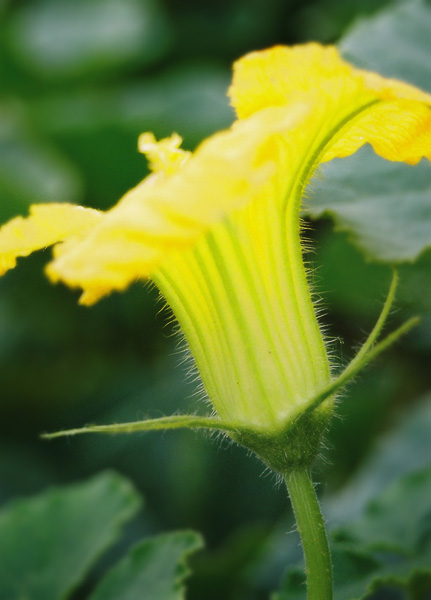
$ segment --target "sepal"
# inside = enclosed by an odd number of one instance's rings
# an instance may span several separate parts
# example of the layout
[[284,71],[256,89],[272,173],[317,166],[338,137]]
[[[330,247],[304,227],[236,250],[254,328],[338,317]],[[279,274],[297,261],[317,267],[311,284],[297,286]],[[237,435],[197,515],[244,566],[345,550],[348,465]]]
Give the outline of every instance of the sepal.
[[309,413],[313,411],[329,398],[334,395],[345,386],[376,357],[393,344],[402,336],[407,333],[420,322],[420,317],[412,317],[382,340],[376,343],[385,324],[392,307],[398,282],[398,275],[396,270],[394,269],[391,283],[387,297],[379,317],[374,328],[356,355],[340,374],[336,377],[326,386],[313,397],[301,411]]
[[235,433],[245,429],[242,425],[237,424],[233,422],[224,421],[216,417],[203,417],[191,415],[175,415],[153,419],[107,425],[88,425],[84,427],[50,433],[41,434],[41,439],[51,439],[88,433],[99,433],[116,434],[175,429],[203,429],[216,430],[228,433]]
[[333,412],[329,402],[310,413],[301,415],[282,424],[279,428],[271,430],[248,427],[239,423],[224,421],[216,417],[203,417],[191,415],[177,415],[140,421],[106,425],[90,425],[80,428],[42,434],[41,438],[46,440],[90,433],[116,434],[175,429],[205,429],[226,433],[238,444],[244,446],[255,453],[273,470],[280,473],[284,473],[291,468],[298,465],[311,464],[319,450],[321,437]]

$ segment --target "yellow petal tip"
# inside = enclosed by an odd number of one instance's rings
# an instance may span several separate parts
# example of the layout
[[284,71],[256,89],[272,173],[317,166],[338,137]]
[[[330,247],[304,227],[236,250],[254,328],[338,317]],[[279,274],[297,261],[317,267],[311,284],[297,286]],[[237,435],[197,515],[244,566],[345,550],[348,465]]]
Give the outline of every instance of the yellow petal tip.
[[15,257],[8,254],[2,254],[4,255],[0,255],[0,276],[2,276],[8,271],[12,269],[16,266],[17,262]]
[[149,132],[145,132],[138,137],[138,150],[147,157],[151,171],[155,173],[162,172],[166,174],[170,174],[177,171],[189,157],[190,153],[181,149],[182,139],[176,132],[169,137],[157,141],[153,133]]
[[96,304],[99,300],[110,292],[110,290],[102,289],[93,289],[91,290],[85,290],[81,295],[79,299],[79,304],[88,307]]

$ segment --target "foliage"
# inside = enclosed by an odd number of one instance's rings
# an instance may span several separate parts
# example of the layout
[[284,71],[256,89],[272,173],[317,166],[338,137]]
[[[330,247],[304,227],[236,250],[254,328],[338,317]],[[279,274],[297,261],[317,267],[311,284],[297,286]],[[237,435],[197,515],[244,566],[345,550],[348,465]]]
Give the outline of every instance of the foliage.
[[[47,259],[43,252],[0,281],[0,365],[2,382],[0,459],[1,501],[34,494],[49,485],[70,483],[110,467],[129,478],[146,497],[147,511],[136,515],[121,540],[100,563],[94,562],[117,539],[118,529],[137,508],[136,493],[118,476],[101,476],[68,492],[83,495],[88,512],[66,502],[67,492],[45,492],[48,505],[60,497],[78,522],[88,519],[82,533],[93,533],[91,545],[71,530],[66,545],[77,553],[61,553],[49,546],[63,573],[62,560],[83,559],[58,585],[78,599],[107,593],[102,585],[120,585],[125,574],[147,575],[148,561],[169,555],[173,582],[185,572],[178,564],[200,543],[194,534],[171,534],[139,541],[149,533],[192,528],[203,532],[208,548],[194,558],[194,575],[188,582],[190,600],[260,600],[276,590],[288,559],[290,573],[280,597],[296,598],[300,552],[295,535],[285,536],[292,525],[291,515],[285,512],[285,491],[275,488],[272,477],[258,479],[263,467],[238,448],[185,432],[42,443],[38,433],[95,422],[108,423],[201,410],[193,381],[185,381],[183,370],[175,368],[176,339],[157,312],[156,295],[136,285],[127,295],[109,298],[91,310],[76,306],[76,297],[61,288],[51,288],[44,282],[39,265]],[[397,76],[430,89],[430,1],[409,0],[403,3],[320,0],[304,3],[243,1],[198,3],[97,1],[88,15],[84,3],[46,1],[1,3],[0,221],[26,211],[29,203],[66,200],[105,209],[146,174],[145,161],[135,152],[137,135],[150,128],[160,137],[177,130],[192,148],[207,134],[228,125],[233,115],[225,97],[230,61],[249,49],[316,38],[338,42],[345,57],[388,76]],[[308,256],[315,266],[314,286],[323,297],[328,335],[334,339],[334,350],[344,363],[374,323],[390,280],[389,262],[399,263],[400,284],[393,324],[419,313],[423,323],[355,383],[337,409],[340,417],[327,434],[327,449],[316,467],[318,481],[328,481],[322,502],[332,526],[338,598],[360,598],[373,590],[374,598],[399,597],[402,588],[415,598],[426,598],[430,588],[429,499],[430,397],[420,411],[414,409],[430,386],[431,319],[430,240],[430,168],[424,164],[413,167],[382,163],[366,149],[358,156],[325,166],[307,191],[307,209],[314,222],[305,232],[316,251]],[[30,536],[62,532],[57,520],[53,529],[25,528],[25,555],[20,537],[1,536],[0,548],[9,556],[18,543],[21,559],[32,560]],[[17,519],[22,506],[43,506],[42,497],[6,505],[0,520]],[[106,39],[102,29],[114,13],[120,26]],[[111,508],[112,528],[95,530]],[[375,527],[374,510],[385,511],[380,528]],[[180,583],[172,584],[171,594],[181,599]],[[106,575],[106,564],[118,565]]]
[[[105,472],[86,482],[48,491],[34,498],[17,501],[0,513],[0,598],[6,600],[20,600],[24,598],[35,600],[53,600],[70,598],[72,592],[89,574],[93,565],[118,538],[122,527],[133,515],[140,506],[139,495],[125,479],[113,473]],[[201,547],[201,539],[197,534],[183,531],[150,538],[134,546],[118,565],[114,566],[87,597],[91,600],[136,599],[145,591],[152,598],[162,600],[180,600],[183,596],[182,580],[189,574],[184,562],[187,556]]]
[[[420,597],[429,586],[431,581],[431,531],[429,525],[431,510],[429,502],[431,481],[431,471],[429,467],[424,470],[409,474],[374,499],[366,506],[363,514],[355,520],[331,531],[333,541],[332,550],[335,578],[335,600],[367,598],[382,586],[405,589],[413,597]],[[274,596],[274,600],[280,600],[305,597],[301,593],[301,587],[305,590],[302,568],[288,572],[281,592]]]
[[[339,229],[349,232],[350,236],[370,258],[390,263],[415,260],[430,245],[431,215],[429,201],[431,190],[431,165],[426,159],[416,166],[401,165],[382,160],[368,148],[364,148],[361,152],[347,159],[336,159],[324,167],[312,187],[313,198],[310,203],[310,212],[314,218],[326,213],[333,217]],[[431,65],[428,59],[431,49],[429,30],[430,7],[423,1],[415,0],[400,5],[395,9],[384,12],[376,18],[361,22],[346,34],[340,45],[343,54],[360,67],[372,69],[387,76],[404,80],[427,89],[431,78]],[[402,55],[399,54],[400,45],[395,38],[399,34],[402,40]],[[386,52],[389,47],[396,51]]]

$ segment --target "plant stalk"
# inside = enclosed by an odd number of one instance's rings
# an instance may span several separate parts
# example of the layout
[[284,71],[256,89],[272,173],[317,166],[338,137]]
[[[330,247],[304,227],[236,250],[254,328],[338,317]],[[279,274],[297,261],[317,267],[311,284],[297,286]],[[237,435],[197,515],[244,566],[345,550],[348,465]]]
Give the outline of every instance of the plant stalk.
[[285,475],[286,484],[288,489],[301,539],[305,561],[305,569],[307,580],[307,600],[333,600],[332,566],[326,529],[308,467],[297,467]]

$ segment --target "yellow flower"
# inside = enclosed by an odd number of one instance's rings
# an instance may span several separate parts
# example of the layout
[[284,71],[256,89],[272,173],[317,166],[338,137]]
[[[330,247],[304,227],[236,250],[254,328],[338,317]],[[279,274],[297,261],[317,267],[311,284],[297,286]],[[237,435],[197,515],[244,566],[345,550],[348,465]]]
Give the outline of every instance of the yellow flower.
[[[193,154],[181,150],[179,135],[157,142],[151,134],[140,136],[139,149],[147,155],[153,173],[123,197],[115,207],[105,213],[66,205],[35,206],[27,219],[17,218],[0,229],[0,268],[14,267],[15,258],[54,243],[54,259],[47,267],[50,278],[84,290],[80,301],[88,305],[114,290],[123,290],[135,279],[151,278],[160,288],[181,324],[217,417],[232,429],[256,431],[264,437],[286,429],[296,415],[320,404],[332,389],[329,361],[313,305],[300,245],[300,209],[304,188],[318,165],[335,157],[346,157],[368,142],[382,157],[414,164],[424,157],[431,158],[431,97],[413,86],[356,69],[342,60],[335,48],[311,44],[289,48],[279,47],[247,55],[235,64],[230,96],[239,117],[232,127],[205,140]],[[315,409],[323,427],[329,408],[327,403]]]

